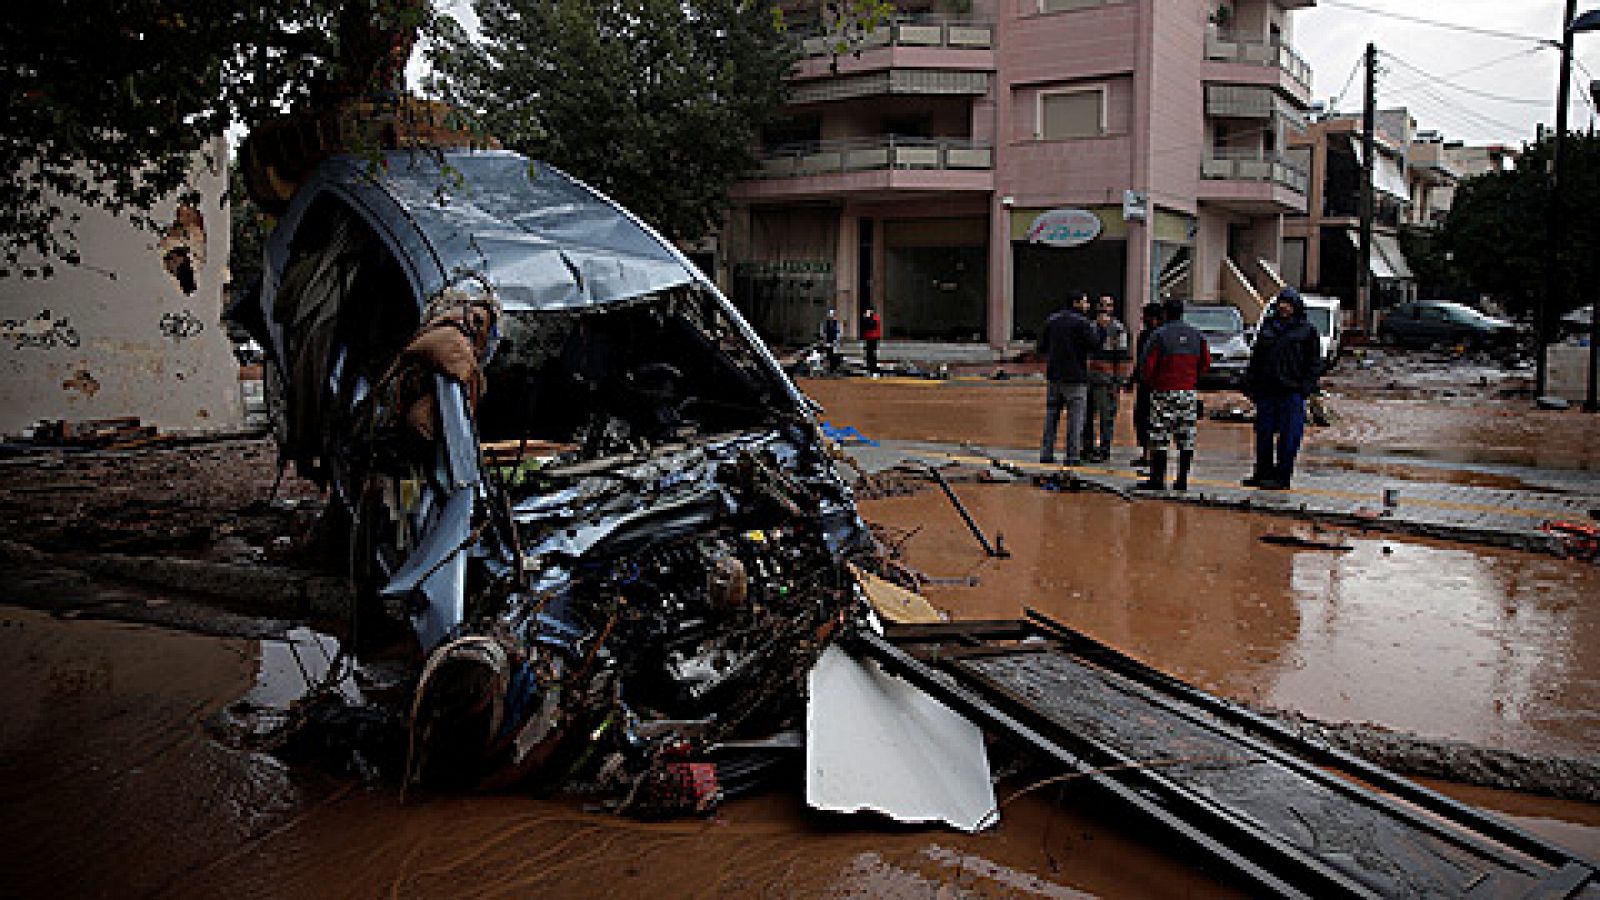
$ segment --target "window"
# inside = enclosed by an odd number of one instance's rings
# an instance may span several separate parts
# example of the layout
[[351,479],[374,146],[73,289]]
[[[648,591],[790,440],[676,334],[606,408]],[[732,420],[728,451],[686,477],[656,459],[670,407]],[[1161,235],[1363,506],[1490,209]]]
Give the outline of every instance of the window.
[[1100,87],[1070,91],[1048,92],[1040,95],[1038,137],[1044,139],[1064,139],[1101,136],[1106,133],[1105,106],[1105,89]]
[[1094,8],[1106,5],[1115,0],[1037,0],[1040,13],[1066,12]]

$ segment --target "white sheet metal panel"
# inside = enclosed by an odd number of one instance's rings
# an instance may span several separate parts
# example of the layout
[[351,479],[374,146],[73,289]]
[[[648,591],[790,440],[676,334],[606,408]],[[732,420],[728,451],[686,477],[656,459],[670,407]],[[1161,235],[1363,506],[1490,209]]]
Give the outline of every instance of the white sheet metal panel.
[[806,800],[811,807],[834,812],[878,811],[900,822],[942,822],[969,833],[996,823],[999,819],[982,732],[978,727],[906,681],[886,674],[873,660],[859,660],[831,644],[810,672],[806,738]]

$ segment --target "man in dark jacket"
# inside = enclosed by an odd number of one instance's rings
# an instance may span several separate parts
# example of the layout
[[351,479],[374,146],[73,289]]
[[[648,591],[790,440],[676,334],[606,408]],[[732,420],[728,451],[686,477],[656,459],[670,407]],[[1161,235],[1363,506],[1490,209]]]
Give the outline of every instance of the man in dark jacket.
[[1088,390],[1087,358],[1099,341],[1098,331],[1084,314],[1088,309],[1088,295],[1079,290],[1071,295],[1069,305],[1050,316],[1044,324],[1038,344],[1038,353],[1047,360],[1047,396],[1046,415],[1039,462],[1053,463],[1057,431],[1063,406],[1067,411],[1066,454],[1064,465],[1079,465],[1082,460],[1082,442]]
[[1138,368],[1140,377],[1151,391],[1149,434],[1151,455],[1149,477],[1135,486],[1139,489],[1164,490],[1168,445],[1169,438],[1179,451],[1178,471],[1171,487],[1184,492],[1193,459],[1199,408],[1196,388],[1200,377],[1210,366],[1210,350],[1202,334],[1183,320],[1182,300],[1168,299],[1164,304],[1166,322],[1152,334],[1142,353]]
[[1255,472],[1242,482],[1247,486],[1273,490],[1288,490],[1304,430],[1307,398],[1315,392],[1321,371],[1321,347],[1318,332],[1308,321],[1301,295],[1292,288],[1283,288],[1274,301],[1273,314],[1263,322],[1255,342],[1245,378],[1244,391],[1255,405]]

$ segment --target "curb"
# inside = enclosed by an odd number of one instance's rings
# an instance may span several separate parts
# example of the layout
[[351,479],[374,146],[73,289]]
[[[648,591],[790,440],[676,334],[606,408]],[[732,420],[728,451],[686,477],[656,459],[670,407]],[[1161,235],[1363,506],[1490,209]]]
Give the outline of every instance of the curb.
[[148,586],[228,598],[235,604],[248,604],[252,613],[291,618],[347,616],[352,608],[355,596],[346,578],[309,573],[280,566],[227,563],[177,558],[94,554],[90,555],[53,557],[55,562],[96,575],[115,578]]

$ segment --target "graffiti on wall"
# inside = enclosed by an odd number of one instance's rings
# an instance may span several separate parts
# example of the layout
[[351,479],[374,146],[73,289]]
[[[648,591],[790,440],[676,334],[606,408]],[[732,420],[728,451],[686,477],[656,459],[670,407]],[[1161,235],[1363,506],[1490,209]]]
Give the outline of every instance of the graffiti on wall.
[[192,204],[182,202],[177,209],[174,222],[164,231],[158,249],[163,267],[185,294],[193,294],[197,289],[197,275],[205,267],[206,251],[206,235],[203,216],[200,210]]
[[49,309],[41,309],[37,315],[26,319],[0,319],[0,343],[10,344],[16,350],[27,348],[53,349],[58,347],[77,348],[81,343],[79,335],[68,316],[55,317]]
[[204,323],[188,310],[184,310],[180,313],[166,313],[160,318],[159,327],[162,335],[176,341],[180,341],[195,336],[205,329]]

